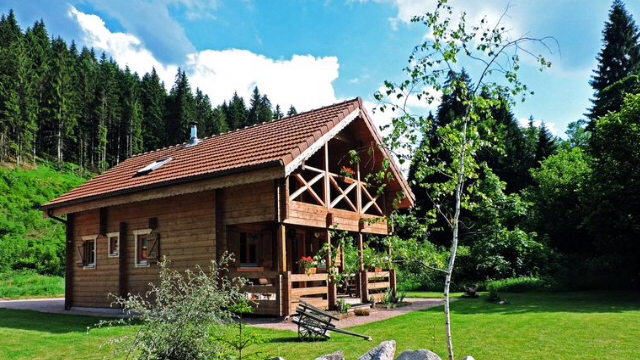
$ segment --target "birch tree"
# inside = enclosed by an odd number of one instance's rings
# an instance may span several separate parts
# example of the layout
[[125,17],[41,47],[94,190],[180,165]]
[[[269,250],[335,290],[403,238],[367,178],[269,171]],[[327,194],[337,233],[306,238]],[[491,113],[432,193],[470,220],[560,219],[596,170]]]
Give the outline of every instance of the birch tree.
[[[450,309],[450,290],[461,231],[465,225],[459,220],[462,212],[473,212],[480,200],[491,201],[489,194],[483,194],[479,182],[484,179],[497,179],[486,164],[478,159],[478,153],[484,149],[501,150],[495,133],[491,109],[507,102],[513,105],[534,93],[517,76],[522,58],[528,60],[541,70],[551,65],[538,51],[551,52],[552,38],[536,38],[525,35],[515,37],[504,24],[508,9],[492,25],[485,16],[476,24],[467,24],[466,14],[462,12],[458,18],[446,0],[440,0],[434,11],[414,18],[412,22],[424,24],[429,29],[425,41],[415,47],[404,70],[406,78],[400,82],[386,81],[383,89],[374,94],[379,103],[377,111],[392,111],[397,115],[389,126],[392,131],[386,139],[386,145],[398,158],[401,163],[412,161],[415,180],[419,186],[424,187],[433,206],[422,221],[426,224],[438,216],[444,220],[451,231],[450,255],[444,273],[445,330],[449,359],[454,360],[454,353]],[[443,96],[455,93],[464,110],[445,123],[426,115],[414,114],[408,105],[420,102],[424,105],[431,105]],[[462,80],[448,75],[462,71],[462,65],[475,83],[470,83]],[[443,180],[436,182],[426,181],[435,177]],[[421,134],[433,134],[427,141]]]

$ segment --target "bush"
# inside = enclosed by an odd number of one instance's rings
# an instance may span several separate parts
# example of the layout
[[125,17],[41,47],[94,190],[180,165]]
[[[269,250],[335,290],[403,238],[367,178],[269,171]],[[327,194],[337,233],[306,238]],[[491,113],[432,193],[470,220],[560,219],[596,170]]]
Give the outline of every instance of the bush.
[[126,336],[109,341],[108,344],[114,347],[115,357],[126,354],[131,354],[138,359],[208,359],[226,356],[230,351],[229,346],[219,339],[210,336],[211,327],[219,326],[221,332],[225,325],[231,324],[235,316],[232,310],[235,305],[246,302],[246,295],[240,290],[247,280],[238,278],[231,279],[226,276],[227,266],[232,258],[225,254],[217,264],[214,260],[207,272],[197,267],[195,271],[188,270],[183,274],[169,268],[169,261],[165,260],[160,263],[160,281],[158,285],[152,284],[145,297],[138,294],[130,295],[126,298],[116,297],[113,305],[123,307],[126,314],[136,316],[128,319],[101,322],[96,326],[113,325],[140,325],[134,336]]
[[544,291],[553,290],[556,286],[553,281],[532,277],[520,277],[516,278],[511,278],[489,281],[486,285],[487,290],[491,293],[506,292],[512,292],[516,293],[520,292],[539,291]]

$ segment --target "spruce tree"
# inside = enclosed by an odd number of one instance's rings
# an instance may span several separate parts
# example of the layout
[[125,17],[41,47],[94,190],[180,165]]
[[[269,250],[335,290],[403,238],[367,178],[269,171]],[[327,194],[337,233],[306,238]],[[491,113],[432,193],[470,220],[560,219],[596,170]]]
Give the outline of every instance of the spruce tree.
[[291,105],[287,112],[287,116],[291,116],[299,114],[298,113],[296,109],[293,105]]
[[196,122],[196,116],[195,101],[185,72],[178,68],[175,82],[170,92],[166,102],[167,106],[166,111],[166,129],[167,133],[166,144],[175,144],[182,143],[189,140],[189,124]]
[[167,96],[166,91],[154,67],[150,73],[146,73],[143,77],[141,83],[142,123],[142,127],[143,147],[144,151],[149,151],[164,147],[166,136],[165,119],[165,104]]
[[79,111],[78,124],[76,131],[78,164],[83,168],[89,167],[90,163],[93,158],[95,150],[94,145],[94,135],[95,131],[94,124],[94,112],[93,105],[96,104],[95,98],[96,94],[98,70],[98,63],[94,52],[85,47],[83,47],[76,63],[76,81],[75,86],[78,96]]
[[262,123],[271,122],[273,119],[273,111],[271,105],[271,103],[266,94],[261,97],[258,109],[258,123]]
[[248,125],[249,112],[247,109],[243,98],[238,95],[235,91],[232,98],[227,107],[226,117],[228,122],[232,129],[238,129],[243,128]]
[[544,122],[542,122],[538,130],[538,139],[536,149],[536,154],[535,158],[538,163],[543,161],[550,156],[555,152],[557,148],[557,144],[555,139],[550,132]]
[[214,109],[212,113],[212,117],[209,132],[210,135],[215,135],[223,133],[230,131],[230,129],[225,113],[223,106],[219,106]]
[[[588,116],[591,122],[611,111],[618,110],[612,107],[609,97],[615,94],[602,93],[607,87],[623,79],[640,69],[640,46],[638,42],[640,33],[632,17],[627,11],[622,0],[614,0],[613,4],[609,13],[609,18],[604,27],[603,33],[603,47],[597,57],[598,67],[591,79],[590,84],[594,90],[593,105],[589,112]],[[594,127],[590,123],[590,128]]]
[[281,109],[279,105],[277,104],[274,110],[273,117],[276,120],[280,119],[284,117],[284,114],[283,114]]
[[213,126],[213,111],[209,97],[205,94],[198,88],[196,89],[195,104],[195,117],[199,132],[199,136],[209,136],[214,134]]
[[247,122],[246,126],[247,125],[254,125],[260,123],[260,116],[259,114],[261,110],[261,95],[257,86],[255,86],[253,90],[252,95],[250,99],[250,104]]

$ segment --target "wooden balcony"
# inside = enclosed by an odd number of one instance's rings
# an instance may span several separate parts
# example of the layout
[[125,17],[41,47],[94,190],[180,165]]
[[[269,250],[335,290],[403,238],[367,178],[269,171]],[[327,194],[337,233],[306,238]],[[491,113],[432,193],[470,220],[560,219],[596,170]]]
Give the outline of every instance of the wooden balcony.
[[361,231],[366,233],[387,234],[385,194],[376,190],[372,185],[362,181],[359,166],[356,166],[356,173],[353,178],[347,177],[308,165],[303,165],[300,170],[290,175],[287,183],[288,195],[287,199],[288,211],[285,222],[291,224],[318,227],[331,227],[336,225],[341,229],[349,231]]

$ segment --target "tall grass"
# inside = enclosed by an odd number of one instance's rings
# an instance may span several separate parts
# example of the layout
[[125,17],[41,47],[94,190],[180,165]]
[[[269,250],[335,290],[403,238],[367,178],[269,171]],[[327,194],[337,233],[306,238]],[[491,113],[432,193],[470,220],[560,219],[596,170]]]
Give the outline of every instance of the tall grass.
[[0,273],[0,299],[15,299],[31,297],[56,297],[63,296],[65,288],[64,283],[64,278],[59,276],[52,276],[40,275],[32,271],[10,271],[12,272]]

